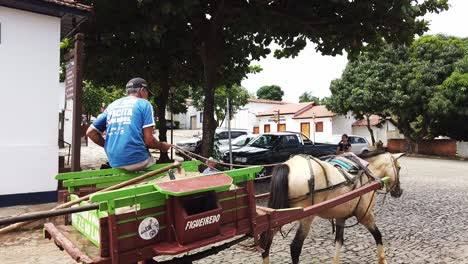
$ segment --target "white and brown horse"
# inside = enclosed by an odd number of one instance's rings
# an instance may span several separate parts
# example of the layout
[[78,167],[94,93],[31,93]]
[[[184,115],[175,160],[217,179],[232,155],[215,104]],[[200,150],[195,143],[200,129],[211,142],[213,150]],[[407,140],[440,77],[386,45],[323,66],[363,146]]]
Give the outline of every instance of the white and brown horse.
[[[367,183],[374,179],[364,174],[357,176],[355,181],[351,182],[334,166],[329,163],[310,157],[298,155],[293,157],[284,163],[275,167],[272,175],[268,207],[276,209],[296,207],[306,207],[344,194]],[[329,219],[336,219],[335,255],[332,263],[339,263],[340,250],[343,243],[344,225],[347,218],[355,216],[358,222],[366,227],[373,236],[377,245],[378,264],[386,263],[381,234],[374,221],[373,206],[375,201],[373,191],[362,196],[317,214],[320,218]],[[388,188],[392,197],[400,197],[402,193],[400,186],[399,175],[400,167],[398,159],[405,154],[393,154],[381,152],[377,153],[370,153],[363,158],[369,163],[368,168],[372,175],[379,178],[390,177]],[[300,226],[290,246],[292,263],[298,263],[304,240],[309,232],[315,215],[300,220]],[[269,252],[275,231],[262,234],[261,245],[265,251],[262,255],[264,264],[269,263]],[[314,181],[309,182],[312,174]],[[313,185],[314,193],[310,190]]]

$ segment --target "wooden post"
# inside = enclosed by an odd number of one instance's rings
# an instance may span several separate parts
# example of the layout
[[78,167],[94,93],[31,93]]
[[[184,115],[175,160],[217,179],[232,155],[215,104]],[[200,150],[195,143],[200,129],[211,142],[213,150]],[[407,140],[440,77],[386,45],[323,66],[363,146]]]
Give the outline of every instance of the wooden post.
[[83,59],[84,37],[83,33],[78,33],[75,37],[75,43],[73,61],[74,59],[73,80],[73,113],[72,136],[72,152],[71,167],[71,171],[81,171],[80,163],[81,145],[82,128],[81,124],[82,120],[82,103],[83,83],[83,79],[82,75],[83,71]]

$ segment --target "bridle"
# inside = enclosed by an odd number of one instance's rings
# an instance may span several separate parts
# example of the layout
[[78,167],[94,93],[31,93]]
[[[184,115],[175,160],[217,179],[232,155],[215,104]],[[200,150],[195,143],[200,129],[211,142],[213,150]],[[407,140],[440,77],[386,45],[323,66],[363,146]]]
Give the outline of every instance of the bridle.
[[396,167],[397,159],[395,159],[390,153],[390,156],[392,160],[392,168],[394,172],[395,177],[395,181],[393,185],[390,189],[391,190],[387,190],[387,193],[390,192],[394,191],[396,187],[400,185],[400,167],[398,168]]

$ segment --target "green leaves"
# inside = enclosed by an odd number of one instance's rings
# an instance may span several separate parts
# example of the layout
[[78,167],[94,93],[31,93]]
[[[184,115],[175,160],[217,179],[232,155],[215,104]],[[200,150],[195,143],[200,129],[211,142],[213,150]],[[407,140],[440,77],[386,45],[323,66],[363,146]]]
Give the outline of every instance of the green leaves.
[[299,103],[308,102],[315,102],[317,104],[321,104],[324,102],[318,97],[314,96],[312,92],[304,92],[299,98]]
[[332,96],[326,105],[332,110],[339,113],[345,113],[350,110],[354,112],[356,116],[375,114],[392,116],[398,122],[398,126],[408,139],[416,141],[441,135],[464,140],[468,140],[468,127],[463,120],[468,119],[468,45],[466,40],[442,35],[421,37],[409,46],[399,46],[385,45],[380,49],[371,48],[356,60],[349,62],[341,79],[332,81],[331,86]]
[[[248,91],[243,87],[238,85],[234,85],[230,87],[224,86],[216,87],[214,100],[215,106],[215,113],[218,126],[225,120],[227,113],[227,99],[231,100],[230,101],[231,113],[232,118],[240,108],[247,104],[250,97]],[[199,110],[203,110],[205,102],[202,89],[193,89],[192,92],[193,105]]]
[[264,99],[281,101],[284,94],[284,92],[279,85],[268,85],[266,86],[262,86],[257,92],[257,98],[260,99]]

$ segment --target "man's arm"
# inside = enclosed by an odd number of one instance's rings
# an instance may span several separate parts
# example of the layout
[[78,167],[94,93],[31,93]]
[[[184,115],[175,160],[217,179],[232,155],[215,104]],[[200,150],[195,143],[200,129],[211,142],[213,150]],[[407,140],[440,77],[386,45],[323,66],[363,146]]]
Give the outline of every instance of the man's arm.
[[169,144],[165,142],[161,142],[157,140],[156,139],[153,134],[153,127],[151,126],[152,127],[147,127],[143,128],[143,138],[145,145],[149,148],[155,149],[159,149],[162,152],[168,152],[169,147],[170,149],[170,144]]
[[93,142],[102,147],[104,147],[104,145],[105,141],[100,132],[99,132],[92,126],[91,126],[87,129],[86,136],[90,138]]

